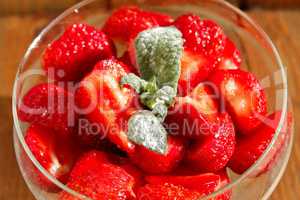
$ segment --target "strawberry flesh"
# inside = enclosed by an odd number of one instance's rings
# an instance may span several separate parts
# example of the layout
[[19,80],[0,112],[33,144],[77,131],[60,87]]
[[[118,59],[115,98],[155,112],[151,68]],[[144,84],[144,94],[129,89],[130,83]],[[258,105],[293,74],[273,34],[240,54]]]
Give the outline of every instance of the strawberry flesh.
[[[67,181],[69,173],[70,172],[76,157],[76,152],[74,146],[71,142],[70,138],[56,133],[53,131],[44,127],[37,125],[31,125],[27,130],[25,138],[25,141],[32,153],[43,168],[51,175],[55,178],[64,183]],[[34,167],[32,163],[26,156],[25,160],[26,164],[25,165],[30,173],[32,180],[34,181],[41,187],[48,191],[54,191],[58,190],[58,187],[41,173],[38,169]]]
[[[220,103],[223,104],[223,100],[225,100],[225,108],[231,116],[239,133],[244,134],[249,134],[260,122],[259,117],[265,116],[267,111],[266,100],[266,96],[264,91],[258,80],[257,80],[253,74],[238,69],[236,70],[217,70],[212,77],[210,77],[211,82],[220,90],[221,96]],[[220,109],[224,110],[224,108]]]

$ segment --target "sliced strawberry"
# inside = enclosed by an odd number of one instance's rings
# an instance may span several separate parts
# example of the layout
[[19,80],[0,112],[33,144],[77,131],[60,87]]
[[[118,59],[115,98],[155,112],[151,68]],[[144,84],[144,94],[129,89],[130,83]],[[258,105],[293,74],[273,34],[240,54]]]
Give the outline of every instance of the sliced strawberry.
[[[273,138],[277,128],[278,128],[280,119],[282,113],[279,111],[272,114],[261,123],[258,127],[253,130],[251,134],[238,138],[235,152],[231,159],[229,163],[229,167],[235,172],[241,174],[244,172],[256,162],[268,147]],[[273,158],[279,153],[290,132],[292,121],[292,117],[289,112],[284,124],[280,134],[277,139],[276,143],[268,154],[268,155],[264,162],[260,165],[260,169],[256,172],[257,174],[262,173],[270,169],[270,166],[273,166],[276,162]]]
[[232,41],[228,38],[226,39],[226,43],[223,55],[220,62],[217,66],[217,69],[225,69],[223,70],[230,69],[238,69],[240,66],[242,61],[240,52]]
[[[32,153],[43,168],[50,174],[55,178],[64,183],[67,181],[69,173],[70,172],[76,157],[76,153],[75,148],[70,142],[70,138],[64,135],[58,134],[51,130],[47,128],[37,125],[31,125],[26,132],[25,141]],[[35,182],[42,188],[49,191],[54,191],[58,189],[56,185],[43,175],[38,169],[34,167],[32,163],[26,156],[24,165],[29,173],[28,173],[33,181]]]
[[114,47],[112,43],[104,33],[98,30],[91,26],[84,24],[74,24],[66,28],[65,32],[56,40],[49,45],[45,51],[43,58],[43,65],[48,74],[49,78],[54,78],[55,80],[76,81],[80,80],[85,74],[89,72],[92,68],[99,60],[111,57],[115,55],[115,51]]
[[238,69],[236,70],[217,70],[214,74],[210,79],[215,86],[218,87],[222,97],[221,101],[225,100],[225,108],[231,116],[236,126],[240,133],[245,134],[251,133],[251,130],[257,126],[260,122],[259,117],[264,116],[267,110],[266,105],[266,98],[265,93],[262,87],[257,80],[253,74]]
[[220,176],[212,173],[205,173],[207,174],[203,174],[191,176],[150,176],[146,177],[146,181],[151,184],[162,184],[167,183],[175,185],[179,185],[189,189],[194,190],[202,194],[206,195],[210,194],[215,191],[217,187],[220,183]]
[[191,190],[189,190],[181,186],[177,186],[170,184],[167,183],[163,184],[156,185],[149,184],[139,189],[138,193],[137,194],[137,200],[198,200],[201,196],[199,193]]
[[154,152],[142,146],[136,146],[135,151],[129,155],[133,163],[135,164],[146,172],[155,174],[164,173],[170,172],[173,168],[174,169],[181,160],[183,156],[184,152],[184,145],[182,139],[169,136],[168,139],[168,149],[166,154],[164,155]]
[[[133,188],[135,183],[133,177],[120,167],[110,163],[107,157],[103,152],[97,151],[92,151],[85,154],[78,160],[71,173],[70,178],[67,184],[68,187],[92,199],[97,200],[104,200],[108,199],[115,200],[122,200],[129,199],[135,196],[133,192]],[[74,200],[79,198],[73,197],[67,192],[63,192],[59,195],[61,200]]]
[[[84,113],[90,122],[98,124],[100,129],[99,134],[104,134],[103,138],[107,135],[110,140],[122,149],[126,151],[133,151],[134,145],[128,139],[126,133],[126,122],[123,120],[121,124],[116,120],[120,120],[120,115],[125,112],[131,112],[131,108],[135,101],[135,94],[133,90],[129,88],[121,87],[119,83],[122,76],[129,72],[126,65],[114,59],[100,61],[92,72],[81,81],[76,93],[75,101],[78,107],[84,110],[90,109]],[[124,118],[128,120],[128,116]]]
[[214,60],[209,59],[201,54],[198,54],[193,52],[189,50],[184,50],[183,55],[181,59],[181,72],[178,84],[178,92],[180,96],[184,96],[186,95],[196,87],[199,83],[207,78],[209,74],[213,71],[214,67]]
[[[207,134],[207,132],[211,123],[215,122],[218,114],[218,106],[212,97],[212,92],[211,94],[210,88],[203,84],[199,84],[193,91],[189,96],[183,97],[177,97],[174,106],[170,110],[165,122],[168,129],[170,133],[174,135],[178,135],[193,138],[197,138]],[[171,129],[176,126],[176,129]]]
[[234,126],[231,120],[229,115],[223,112],[218,118],[214,125],[214,126],[209,127],[209,134],[199,139],[194,141],[191,147],[187,152],[187,157],[186,158],[189,164],[193,166],[200,171],[207,172],[215,172],[220,170],[224,168],[230,159],[234,151],[235,147],[235,133]]
[[[189,176],[150,176],[146,177],[146,181],[151,184],[157,185],[158,184],[166,184],[164,183],[172,184],[178,186],[182,186],[190,190],[196,191],[197,192],[203,196],[208,195],[220,189],[226,185],[230,182],[226,172],[223,172],[215,174],[211,173],[200,174]],[[229,200],[231,195],[231,192],[225,192],[225,193],[218,196],[212,199],[216,200]]]
[[44,83],[35,86],[28,91],[23,98],[18,107],[18,115],[19,119],[26,122],[39,124],[59,131],[63,133],[70,133],[75,125],[76,120],[77,116],[74,112],[72,103],[73,95],[62,88],[52,83]]
[[225,47],[226,41],[226,37],[223,32],[222,28],[212,21],[208,20],[201,20],[199,16],[194,15],[190,14],[180,16],[173,24],[182,32],[185,41],[184,45],[185,49],[182,60],[181,75],[179,82],[179,88],[180,94],[184,95],[188,93],[199,83],[207,78],[209,74],[213,71],[218,60],[222,55]]
[[140,9],[136,7],[122,7],[114,12],[108,19],[104,25],[103,30],[107,35],[115,40],[119,40],[123,41],[128,42],[132,39],[134,39],[138,33],[144,30],[157,26],[163,25],[167,25],[171,24],[172,20],[169,16],[153,12],[147,12]]

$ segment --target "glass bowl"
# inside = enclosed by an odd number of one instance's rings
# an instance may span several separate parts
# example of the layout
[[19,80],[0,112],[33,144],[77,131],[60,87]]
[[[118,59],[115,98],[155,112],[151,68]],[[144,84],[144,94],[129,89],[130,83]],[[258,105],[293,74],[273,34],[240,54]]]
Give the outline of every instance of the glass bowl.
[[245,199],[243,200],[267,199],[275,188],[279,181],[286,167],[290,155],[293,137],[293,132],[285,141],[284,147],[278,156],[275,165],[268,171],[257,176],[256,172],[269,161],[273,159],[272,151],[278,144],[278,138],[282,132],[282,128],[286,114],[292,110],[288,98],[287,83],[286,74],[280,58],[276,49],[270,39],[260,27],[243,12],[224,1],[218,0],[204,0],[198,1],[188,0],[182,1],[168,0],[164,1],[152,0],[133,0],[129,1],[115,0],[110,1],[100,0],[85,0],[67,10],[51,22],[30,45],[19,67],[15,82],[13,94],[14,138],[14,144],[17,160],[23,176],[29,188],[37,199],[57,199],[59,192],[53,192],[51,193],[43,190],[40,186],[34,183],[29,175],[32,168],[37,168],[47,179],[55,184],[59,189],[69,193],[78,199],[88,199],[87,197],[72,190],[58,180],[53,177],[40,165],[31,152],[25,142],[24,135],[26,129],[28,125],[18,120],[17,113],[17,106],[24,93],[30,88],[38,83],[47,81],[45,74],[42,69],[41,64],[41,56],[48,44],[59,36],[64,30],[66,26],[76,22],[86,23],[100,28],[104,21],[114,9],[127,4],[136,5],[145,9],[167,13],[175,17],[187,12],[191,12],[205,18],[213,19],[223,27],[227,35],[235,42],[242,53],[243,61],[242,68],[248,70],[256,75],[266,90],[268,101],[268,108],[271,113],[277,110],[282,110],[280,122],[275,135],[269,146],[261,157],[254,165],[241,175],[237,175],[228,170],[231,179],[231,183],[203,199],[210,199],[228,190],[232,191],[232,200]]

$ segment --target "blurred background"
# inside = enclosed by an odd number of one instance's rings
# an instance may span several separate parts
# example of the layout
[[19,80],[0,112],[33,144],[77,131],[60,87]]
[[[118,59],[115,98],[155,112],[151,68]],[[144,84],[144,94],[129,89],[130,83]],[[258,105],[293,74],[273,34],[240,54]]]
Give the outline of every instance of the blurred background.
[[[32,40],[40,31],[52,19],[64,10],[80,0],[0,0],[0,96],[0,166],[0,200],[33,200],[33,197],[27,188],[19,172],[14,155],[12,137],[12,133],[11,94],[14,78],[18,64],[26,49]],[[295,200],[300,199],[300,138],[297,133],[300,128],[300,123],[298,123],[298,118],[300,121],[300,96],[296,93],[300,91],[300,49],[300,0],[228,0],[233,4],[242,9],[246,12],[260,24],[269,35],[278,48],[284,64],[287,68],[289,78],[290,94],[293,102],[296,126],[294,147],[290,162],[282,180],[270,199],[272,200]],[[111,2],[116,0],[107,0],[107,7]]]

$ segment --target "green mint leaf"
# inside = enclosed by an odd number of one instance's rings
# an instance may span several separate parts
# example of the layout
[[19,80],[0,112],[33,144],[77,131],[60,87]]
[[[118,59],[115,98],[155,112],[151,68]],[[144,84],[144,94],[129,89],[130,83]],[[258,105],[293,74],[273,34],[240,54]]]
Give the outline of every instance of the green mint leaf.
[[139,94],[143,92],[145,87],[146,87],[147,83],[147,82],[139,77],[132,73],[130,73],[122,77],[121,81],[121,85],[125,85],[127,84],[129,85]]
[[158,27],[146,30],[139,33],[135,41],[136,55],[138,65],[143,79],[150,81],[156,79],[157,86],[160,88],[167,85],[177,89],[178,80],[180,75],[180,59],[182,55],[183,47],[183,41],[181,32],[177,28],[170,26],[172,27]]
[[131,116],[128,123],[128,137],[130,140],[151,150],[161,154],[165,154],[167,150],[167,133],[165,129],[156,116],[150,111],[144,110],[145,111],[140,111]]
[[167,115],[168,111],[168,107],[163,103],[158,103],[154,105],[152,112],[162,123],[164,121]]

